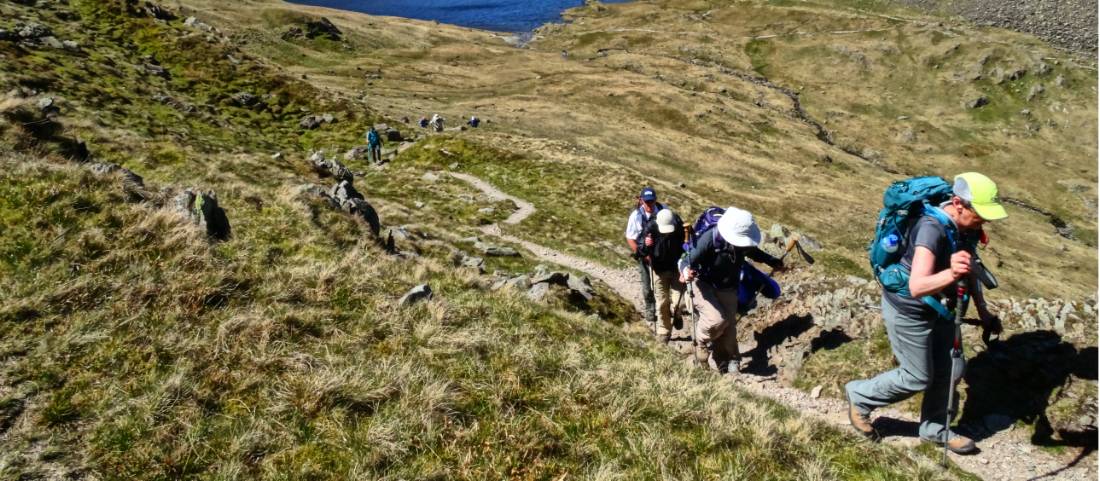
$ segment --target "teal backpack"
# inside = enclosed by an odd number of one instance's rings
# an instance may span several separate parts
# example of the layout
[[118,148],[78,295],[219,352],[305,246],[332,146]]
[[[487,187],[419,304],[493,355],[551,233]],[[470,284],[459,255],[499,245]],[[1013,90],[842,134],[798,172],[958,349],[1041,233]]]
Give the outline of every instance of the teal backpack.
[[952,252],[956,251],[956,242],[957,234],[954,225],[944,212],[936,206],[951,199],[953,193],[952,188],[944,179],[934,176],[912,178],[895,182],[886,189],[883,196],[883,207],[879,214],[874,239],[868,247],[870,264],[876,279],[886,290],[905,295],[909,295],[908,287],[909,269],[900,262],[908,246],[910,229],[923,215],[930,215],[942,224],[945,228]]

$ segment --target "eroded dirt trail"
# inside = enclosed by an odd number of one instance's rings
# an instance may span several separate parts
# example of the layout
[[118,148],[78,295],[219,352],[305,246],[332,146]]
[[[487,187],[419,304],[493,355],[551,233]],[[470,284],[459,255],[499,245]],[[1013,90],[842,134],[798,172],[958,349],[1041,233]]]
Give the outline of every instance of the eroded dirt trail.
[[[1028,443],[1017,440],[1010,429],[1005,429],[979,442],[981,453],[969,456],[948,455],[952,461],[961,468],[986,480],[1003,480],[1010,481],[1043,480],[1084,481],[1095,479],[1095,472],[1090,469],[1089,460],[1072,466]],[[582,272],[605,283],[620,296],[631,301],[641,313],[643,306],[641,292],[636,273],[631,269],[616,269],[503,233],[499,225],[493,224],[481,227],[483,233],[520,246],[540,259]],[[783,385],[773,376],[758,376],[742,373],[735,382],[752,393],[775,400],[813,418],[845,430],[849,429],[845,402],[829,398],[813,398],[809,393]],[[916,437],[916,419],[912,415],[889,409],[882,409],[874,412],[875,424],[884,436],[883,442],[909,448],[921,443]],[[493,200],[509,200],[517,204],[517,210],[505,220],[505,224],[516,225],[537,211],[535,207],[528,202],[505,193],[483,180],[469,174],[449,172],[452,177],[467,182]],[[685,321],[685,329],[673,333],[672,349],[684,354],[690,353],[690,323]],[[752,343],[741,344],[741,352],[748,353],[757,347]],[[685,363],[691,363],[690,358],[685,357]]]

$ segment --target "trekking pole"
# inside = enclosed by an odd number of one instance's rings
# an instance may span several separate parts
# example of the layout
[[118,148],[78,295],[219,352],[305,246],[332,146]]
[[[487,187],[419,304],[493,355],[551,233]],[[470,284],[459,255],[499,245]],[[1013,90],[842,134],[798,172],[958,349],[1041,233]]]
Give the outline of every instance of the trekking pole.
[[943,467],[947,468],[947,461],[948,443],[951,438],[951,430],[950,425],[954,415],[953,405],[956,377],[961,375],[963,354],[962,345],[962,335],[961,328],[969,301],[969,295],[967,289],[967,282],[965,278],[957,281],[957,302],[954,325],[954,335],[951,353],[951,374],[948,393],[945,424],[946,436],[943,443],[943,453],[941,463]]
[[692,329],[691,334],[691,354],[692,362],[694,367],[699,367],[699,362],[695,355],[694,349],[695,351],[697,340],[697,319],[693,296],[693,281],[688,281],[685,288],[688,298],[688,307],[690,312]]
[[[656,298],[655,283],[655,273],[653,269],[651,264],[647,264],[648,269],[649,273],[650,289],[650,294]],[[652,334],[656,335],[657,325],[657,314],[655,311],[651,327]]]

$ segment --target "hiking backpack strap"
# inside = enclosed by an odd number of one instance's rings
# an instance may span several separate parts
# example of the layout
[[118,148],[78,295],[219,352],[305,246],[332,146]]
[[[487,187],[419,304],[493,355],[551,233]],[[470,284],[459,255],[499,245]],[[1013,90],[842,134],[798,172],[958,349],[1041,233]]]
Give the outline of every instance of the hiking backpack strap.
[[[949,248],[949,252],[953,254],[958,251],[958,235],[957,228],[954,223],[943,210],[938,207],[929,205],[926,203],[924,207],[924,212],[942,225],[945,230],[945,236],[948,242]],[[932,308],[941,319],[953,321],[955,316],[952,312],[947,309],[939,299],[931,295],[927,295],[920,298],[924,304]]]

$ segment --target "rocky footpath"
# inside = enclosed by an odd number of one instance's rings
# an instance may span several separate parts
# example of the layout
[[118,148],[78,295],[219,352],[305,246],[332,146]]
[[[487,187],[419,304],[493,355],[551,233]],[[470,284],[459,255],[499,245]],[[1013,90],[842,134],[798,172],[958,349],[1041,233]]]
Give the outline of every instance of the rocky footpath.
[[988,0],[956,0],[945,2],[938,0],[898,0],[899,3],[931,11],[940,11],[961,16],[979,25],[992,26],[1030,33],[1064,49],[1080,52],[1097,52],[1097,0],[1036,0],[1014,1]]

